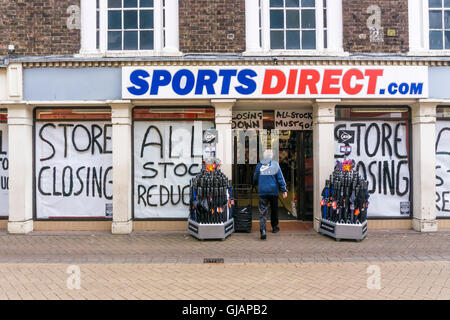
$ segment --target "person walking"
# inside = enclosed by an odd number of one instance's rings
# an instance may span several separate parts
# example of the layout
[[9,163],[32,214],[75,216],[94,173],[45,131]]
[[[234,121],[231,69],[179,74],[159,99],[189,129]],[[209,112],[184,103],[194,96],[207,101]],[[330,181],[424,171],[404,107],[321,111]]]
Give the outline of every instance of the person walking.
[[271,218],[272,232],[276,233],[280,230],[278,226],[278,197],[280,190],[283,192],[283,198],[287,197],[286,183],[279,165],[276,161],[272,160],[273,156],[273,151],[269,149],[264,152],[262,161],[257,164],[254,174],[253,180],[255,185],[259,185],[258,186],[260,221],[260,229],[261,239],[266,240],[266,231],[267,213],[270,204],[271,212]]

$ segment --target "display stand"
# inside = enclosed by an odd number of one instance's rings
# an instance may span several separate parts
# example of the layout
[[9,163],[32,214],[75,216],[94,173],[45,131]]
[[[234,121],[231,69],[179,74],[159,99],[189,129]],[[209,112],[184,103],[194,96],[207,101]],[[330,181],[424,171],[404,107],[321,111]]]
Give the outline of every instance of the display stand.
[[338,223],[324,219],[320,219],[319,226],[319,233],[333,237],[336,241],[340,241],[342,239],[356,240],[359,241],[363,240],[367,235],[368,230],[367,225],[367,221],[365,221],[361,224],[352,224]]
[[225,223],[213,224],[209,224],[199,223],[190,219],[188,221],[188,231],[191,235],[200,240],[213,239],[225,240],[226,238],[234,232],[234,219],[232,218]]

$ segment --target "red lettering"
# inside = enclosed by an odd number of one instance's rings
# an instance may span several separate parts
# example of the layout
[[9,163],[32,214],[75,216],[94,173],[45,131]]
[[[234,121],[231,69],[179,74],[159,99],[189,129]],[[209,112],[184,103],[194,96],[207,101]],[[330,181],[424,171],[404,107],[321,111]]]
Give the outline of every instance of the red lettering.
[[334,94],[337,95],[340,93],[340,87],[332,87],[332,85],[339,85],[340,79],[341,78],[336,78],[336,76],[341,76],[343,71],[341,70],[343,69],[336,69],[334,70],[325,70],[324,73],[321,94],[325,94],[330,95]]
[[318,94],[317,85],[319,83],[320,79],[320,74],[317,70],[311,69],[302,69],[300,75],[300,79],[299,83],[298,94],[305,94],[306,92],[306,87],[309,87],[309,90],[310,94]]
[[[262,94],[280,94],[285,87],[286,83],[286,77],[284,73],[282,71],[278,70],[266,70],[265,75],[263,87]],[[275,76],[277,80],[276,86],[272,88],[272,81]]]
[[297,79],[298,70],[294,69],[295,70],[290,70],[288,83],[287,94],[294,94],[295,92],[296,83]]
[[363,74],[360,70],[356,69],[349,69],[344,75],[342,81],[342,87],[344,91],[345,92],[350,95],[355,95],[362,91],[363,85],[361,84],[357,84],[353,87],[351,86],[351,82],[353,77],[356,77],[356,80],[360,80],[364,79],[364,75]]
[[378,77],[383,76],[383,70],[381,69],[370,69],[365,71],[365,76],[369,77],[368,87],[367,92],[367,94],[375,94],[376,87],[377,85],[377,81]]

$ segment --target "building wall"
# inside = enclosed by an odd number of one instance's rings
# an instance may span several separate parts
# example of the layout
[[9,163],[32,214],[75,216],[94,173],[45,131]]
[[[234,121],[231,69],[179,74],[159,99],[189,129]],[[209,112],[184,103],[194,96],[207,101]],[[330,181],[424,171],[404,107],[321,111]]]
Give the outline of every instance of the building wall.
[[[351,53],[403,53],[407,52],[409,48],[408,33],[408,0],[343,0],[343,28],[344,50]],[[370,39],[370,31],[367,25],[374,26],[379,26],[383,29],[380,30],[383,35],[381,42],[372,42]],[[380,10],[380,15],[373,15],[374,8],[368,12],[370,6],[378,6]]]
[[236,53],[245,51],[245,0],[180,0],[179,12],[180,14],[180,50],[185,53],[213,52]]
[[80,46],[80,29],[69,29],[66,22],[71,15],[66,12],[71,5],[80,5],[80,0],[35,0],[31,1],[21,0],[5,0],[1,2],[0,17],[0,56],[8,56],[8,45],[12,44],[15,45],[15,55],[70,55],[79,52]]

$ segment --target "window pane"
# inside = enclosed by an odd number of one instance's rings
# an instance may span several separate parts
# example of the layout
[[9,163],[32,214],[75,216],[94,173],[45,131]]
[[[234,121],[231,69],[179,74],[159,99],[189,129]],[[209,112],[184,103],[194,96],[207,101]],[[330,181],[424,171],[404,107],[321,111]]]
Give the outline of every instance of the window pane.
[[315,10],[302,10],[302,28],[315,28]]
[[450,10],[445,10],[444,13],[444,28],[446,29],[450,29]]
[[323,8],[326,8],[327,6],[327,0],[323,0]]
[[443,42],[442,35],[442,31],[430,31],[429,42],[430,40],[430,49],[443,49]]
[[438,11],[434,10],[429,12],[429,24],[431,29],[442,29],[442,11]]
[[108,28],[111,29],[121,29],[122,27],[121,14],[123,13],[120,11],[115,10],[113,11],[108,11]]
[[154,5],[153,0],[140,0],[140,7],[153,7]]
[[127,31],[125,32],[124,33],[124,50],[137,50],[138,48],[138,32],[136,31]]
[[324,47],[326,50],[327,46],[327,30],[324,30]]
[[140,28],[145,29],[152,29],[154,26],[154,20],[153,10],[141,10],[140,13]]
[[127,10],[125,11],[124,12],[124,29],[137,29],[137,10]]
[[442,7],[442,0],[429,0],[429,7],[431,8]]
[[109,31],[108,34],[108,50],[121,50],[122,48],[122,32],[118,31]]
[[153,31],[141,31],[140,34],[140,49],[143,50],[153,50],[154,46],[154,40]]
[[302,31],[302,49],[315,49],[316,47],[315,31]]
[[270,35],[271,45],[271,49],[284,49],[284,32],[282,31],[271,31]]
[[299,10],[287,10],[286,13],[286,28],[299,28]]
[[450,49],[450,31],[445,31],[445,49]]
[[124,0],[124,7],[127,8],[137,8],[137,0]]
[[324,28],[327,28],[327,11],[325,10],[323,10],[324,24]]
[[444,7],[449,8],[450,8],[450,0],[444,0]]
[[99,12],[98,10],[96,13],[96,28],[99,29],[100,22],[98,21],[100,21]]
[[300,32],[298,31],[286,31],[286,49],[300,49]]
[[282,10],[270,10],[270,28],[283,28],[284,26],[284,14],[283,16],[284,11]]
[[299,0],[286,0],[286,7],[299,7]]
[[283,7],[283,0],[270,0],[270,7]]
[[121,8],[121,0],[108,0],[108,8]]
[[302,0],[301,5],[302,3],[302,7],[315,7],[315,0]]

